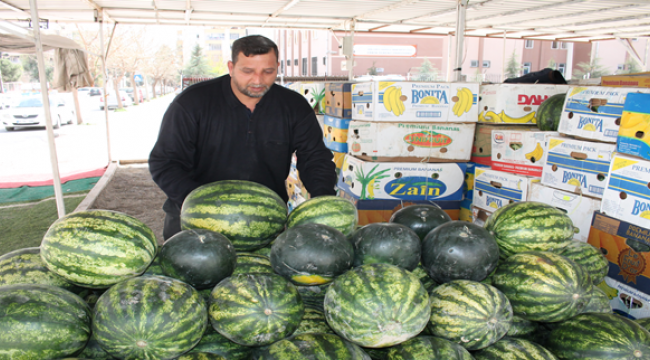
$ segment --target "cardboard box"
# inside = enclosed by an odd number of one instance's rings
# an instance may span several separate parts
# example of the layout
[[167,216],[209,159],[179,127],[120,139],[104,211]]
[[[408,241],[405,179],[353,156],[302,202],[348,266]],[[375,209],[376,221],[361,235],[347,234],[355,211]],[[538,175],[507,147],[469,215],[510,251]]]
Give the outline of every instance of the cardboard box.
[[617,152],[628,154],[644,158],[650,160],[650,94],[634,93],[630,93],[626,98],[617,139]]
[[650,72],[640,72],[642,73],[637,73],[621,75],[617,75],[601,76],[601,86],[612,87],[641,87],[650,88]]
[[335,163],[337,176],[340,174],[343,164],[346,153],[340,152],[332,151],[333,155],[333,159],[334,163]]
[[650,228],[650,161],[615,153],[612,160],[607,183],[603,196],[601,207],[602,212],[619,219],[624,219],[635,225]]
[[323,122],[323,132],[325,145],[331,150],[338,152],[346,153],[348,150],[348,146],[347,142],[348,138],[348,131],[350,124],[350,119],[339,118],[325,114]]
[[472,200],[467,198],[463,200],[462,200],[460,204],[459,219],[460,220],[462,221],[473,222],[472,209]]
[[640,88],[623,88],[591,86],[587,87],[576,86],[570,88],[567,94],[558,129],[560,133],[587,139],[615,143],[617,138],[625,99],[628,94],[638,92],[649,93],[650,89]]
[[544,155],[547,149],[545,138],[549,133],[559,135],[557,132],[538,131],[526,130],[510,130],[492,129],[492,144],[491,165],[492,169],[502,171],[536,177],[541,177],[544,163]]
[[347,155],[345,158],[341,173],[338,179],[338,188],[352,194],[356,199],[365,200],[379,199],[398,200],[409,200],[461,201],[463,196],[462,192],[466,167],[466,163],[410,163],[388,162],[369,162]]
[[525,201],[527,200],[531,184],[540,180],[539,179],[490,169],[480,168],[475,169],[475,179],[473,201],[473,206],[490,212],[514,202]]
[[607,181],[612,155],[615,149],[615,145],[611,144],[574,139],[556,136],[550,136],[548,142],[548,150],[546,154],[541,183],[551,187],[598,198],[602,198]]
[[352,99],[353,109],[352,120],[399,122],[477,122],[478,116],[478,108],[477,103],[479,87],[478,83],[449,83],[415,82],[374,81],[352,84]]
[[352,83],[348,82],[336,82],[332,83],[325,83],[325,114],[341,118],[351,118],[352,112],[352,102],[351,89]]
[[349,128],[348,145],[348,153],[365,160],[374,161],[419,162],[444,162],[469,161],[471,153],[472,143],[476,124],[462,123],[398,123],[375,122],[352,121]]
[[609,297],[613,312],[631,319],[640,319],[650,317],[650,295],[644,293],[611,278],[605,276],[605,280],[597,286],[602,289]]
[[549,97],[561,93],[566,93],[569,88],[569,85],[537,84],[491,84],[487,85],[481,85],[479,101],[479,115],[478,122],[485,123],[536,124],[535,114],[540,104]]
[[[475,172],[476,168],[490,168],[484,165],[471,162],[468,162],[465,174],[465,183],[463,187],[464,199],[473,199],[473,194],[475,178]],[[467,207],[467,209],[471,210],[471,207]]]
[[[484,227],[486,222],[489,217],[495,211],[490,211],[474,206],[472,206],[471,214],[472,223],[476,224],[476,225]],[[494,210],[496,209],[491,209]]]
[[650,256],[650,229],[646,227],[640,227],[620,219],[599,212],[595,212],[592,220],[588,243],[600,249],[609,262],[609,268],[608,277],[646,293],[650,293]]
[[534,130],[538,128],[525,125],[492,125],[479,123],[476,128],[475,133],[471,156],[470,160],[475,163],[484,165],[491,166],[492,140],[492,130],[496,129],[507,130]]
[[531,191],[528,198],[529,201],[535,201],[548,204],[565,211],[572,221],[577,230],[572,239],[583,242],[587,242],[594,212],[599,210],[601,205],[601,200],[590,198],[573,193],[548,187],[538,183],[534,183],[531,187]]

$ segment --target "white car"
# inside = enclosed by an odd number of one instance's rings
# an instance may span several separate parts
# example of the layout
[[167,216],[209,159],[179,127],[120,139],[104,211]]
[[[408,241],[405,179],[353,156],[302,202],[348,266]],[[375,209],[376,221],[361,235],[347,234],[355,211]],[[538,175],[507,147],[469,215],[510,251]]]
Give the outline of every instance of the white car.
[[[46,119],[41,95],[31,95],[19,98],[10,108],[3,111],[2,116],[2,122],[7,131],[11,131],[18,127],[46,127]],[[74,107],[59,96],[50,96],[50,108],[53,128],[57,129],[63,124],[72,124],[76,117]]]
[[[108,91],[108,96],[104,97],[105,96],[99,96],[99,106],[100,110],[104,110],[105,104],[107,104],[108,109],[116,109],[118,106],[118,104],[115,91]],[[133,103],[130,97],[124,92],[119,92],[123,107],[133,106]]]

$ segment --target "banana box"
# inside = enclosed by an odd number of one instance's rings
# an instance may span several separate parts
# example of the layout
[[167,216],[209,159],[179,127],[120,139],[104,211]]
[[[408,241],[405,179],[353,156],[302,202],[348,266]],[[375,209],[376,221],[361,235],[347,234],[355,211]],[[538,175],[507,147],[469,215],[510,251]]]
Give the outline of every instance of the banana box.
[[540,104],[549,97],[558,94],[565,93],[569,90],[569,85],[537,84],[490,84],[488,85],[481,85],[480,93],[478,121],[482,123],[511,124],[526,124],[531,125],[536,123],[535,115]]
[[332,151],[333,155],[333,159],[334,163],[335,163],[337,176],[340,174],[343,164],[346,153],[340,152]]
[[650,161],[615,153],[612,160],[607,183],[603,196],[601,207],[602,212],[619,219],[624,219],[635,225],[650,228]]
[[323,122],[323,130],[324,142],[327,148],[334,151],[344,153],[348,152],[348,146],[347,142],[348,138],[348,131],[351,119],[340,118],[328,115],[325,115]]
[[478,116],[478,83],[448,83],[414,82],[373,81],[352,84],[352,103],[353,107],[352,120],[398,122],[477,122]]
[[598,285],[607,295],[610,300],[610,304],[613,312],[631,319],[641,319],[650,317],[650,295],[638,290],[631,286],[624,284],[609,277],[606,277],[604,281]]
[[352,83],[348,82],[336,82],[332,83],[325,83],[325,114],[341,118],[351,118],[352,112],[352,100],[351,91]]
[[490,212],[514,202],[526,201],[532,184],[540,179],[490,169],[478,168],[475,171],[475,177],[473,201],[473,206]]
[[489,211],[475,206],[472,206],[471,213],[471,222],[479,226],[484,227],[486,222],[489,217],[496,209],[490,209],[493,211]]
[[476,125],[471,123],[406,123],[398,122],[394,123],[378,122],[352,121],[349,128],[348,145],[348,153],[364,160],[371,161],[406,162],[443,162],[470,161],[472,142]]
[[600,200],[587,197],[577,194],[545,186],[539,183],[534,183],[531,187],[531,191],[528,197],[528,201],[535,201],[548,204],[565,211],[571,219],[576,230],[572,239],[583,242],[587,242],[594,211],[599,211],[601,204]]
[[617,75],[601,76],[601,86],[614,87],[641,87],[650,88],[650,72],[643,72],[641,73],[637,73],[621,75]]
[[622,117],[617,139],[617,152],[636,156],[650,160],[650,94],[634,93],[630,93],[627,97],[624,105]]
[[492,145],[492,131],[496,129],[505,130],[520,130],[524,131],[529,130],[534,130],[537,128],[533,128],[527,125],[494,125],[479,123],[476,128],[474,138],[471,157],[470,160],[475,163],[487,166],[491,166],[492,160],[491,161]]
[[613,152],[615,151],[615,145],[599,142],[588,141],[550,135],[547,142],[548,146],[545,156],[541,182],[545,185],[554,188],[602,199],[604,193]]
[[460,205],[459,218],[462,221],[473,222],[472,209],[472,200],[467,198],[466,198],[461,201]]
[[320,114],[324,114],[325,108],[325,83],[315,82],[300,82],[297,91],[302,94],[309,103],[316,113]]
[[508,130],[492,129],[491,160],[491,168],[496,170],[536,177],[541,177],[544,163],[544,154],[547,147],[545,141],[545,137],[550,133],[560,135],[556,132],[538,131],[531,131],[537,128],[532,128],[528,130]]
[[[476,168],[489,168],[489,166],[484,165],[471,162],[467,162],[467,168],[465,174],[465,182],[463,187],[464,199],[469,199],[469,200],[473,199],[473,194],[475,178],[475,172]],[[467,209],[471,211],[471,207],[468,206]]]
[[591,86],[586,87],[574,86],[569,89],[564,105],[558,129],[559,133],[586,139],[612,143],[616,143],[624,105],[627,95],[631,93],[650,93],[650,89],[638,88],[605,87]]
[[463,197],[464,176],[466,168],[466,163],[411,163],[389,162],[368,162],[347,154],[343,164],[341,174],[338,179],[338,188],[351,194],[359,200],[367,200],[378,199],[411,201],[416,200],[455,201],[461,201]]
[[628,222],[597,211],[593,215],[591,226],[588,238],[588,243],[601,250],[609,262],[608,277],[646,293],[650,293],[650,228],[637,226]]

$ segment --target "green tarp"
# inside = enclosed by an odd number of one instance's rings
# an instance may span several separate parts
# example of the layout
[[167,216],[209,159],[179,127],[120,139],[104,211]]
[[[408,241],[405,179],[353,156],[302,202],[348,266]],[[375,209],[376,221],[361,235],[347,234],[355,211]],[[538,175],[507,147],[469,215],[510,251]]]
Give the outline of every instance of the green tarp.
[[[39,200],[55,196],[54,195],[54,189],[52,185],[46,186],[33,187],[25,186],[14,188],[0,189],[0,205],[11,203],[26,202]],[[88,191],[94,187],[101,177],[91,177],[82,179],[68,181],[62,184],[62,189],[63,195],[84,191]]]

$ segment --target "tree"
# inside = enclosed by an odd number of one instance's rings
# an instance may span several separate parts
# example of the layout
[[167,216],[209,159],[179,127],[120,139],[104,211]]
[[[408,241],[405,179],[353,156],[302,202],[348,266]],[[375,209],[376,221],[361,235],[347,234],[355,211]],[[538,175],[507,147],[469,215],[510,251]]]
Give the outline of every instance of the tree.
[[[36,55],[21,55],[22,69],[23,67],[24,72],[28,74],[30,78],[30,81],[38,82],[39,80],[38,62],[37,61]],[[44,54],[44,59],[46,76],[47,82],[52,82],[54,68],[53,65],[53,59],[51,54]]]
[[425,58],[419,68],[418,74],[414,78],[415,81],[435,81],[438,75],[438,70],[429,60]]
[[642,71],[637,62],[630,57],[628,57],[625,62],[624,65],[624,69],[618,72],[620,74],[624,74],[637,73]]
[[197,43],[192,52],[191,58],[189,63],[183,70],[183,74],[187,76],[207,76],[211,75],[211,71],[210,66],[207,59],[203,54],[202,48]]
[[0,59],[0,69],[2,76],[2,82],[14,82],[19,80],[23,73],[23,67],[19,64],[15,64],[10,61],[6,59]]
[[374,60],[373,63],[371,67],[366,70],[368,70],[368,74],[374,76],[379,74],[377,70],[378,69],[375,65],[375,64]]
[[597,78],[610,72],[600,63],[600,58],[596,57],[590,62],[581,62],[576,65],[580,68],[574,70],[573,73],[574,77],[579,78]]
[[169,46],[163,45],[157,50],[152,58],[148,60],[143,70],[152,78],[152,83],[151,85],[154,98],[156,93],[155,88],[158,83],[168,81],[178,76],[178,70],[180,69],[179,62],[174,52]]
[[557,65],[556,61],[552,58],[550,59],[549,59],[547,67],[548,68],[556,70],[557,69]]
[[516,60],[516,52],[512,51],[514,52],[512,54],[506,65],[506,71],[505,75],[506,79],[508,78],[512,78],[517,77],[519,73],[520,65]]

